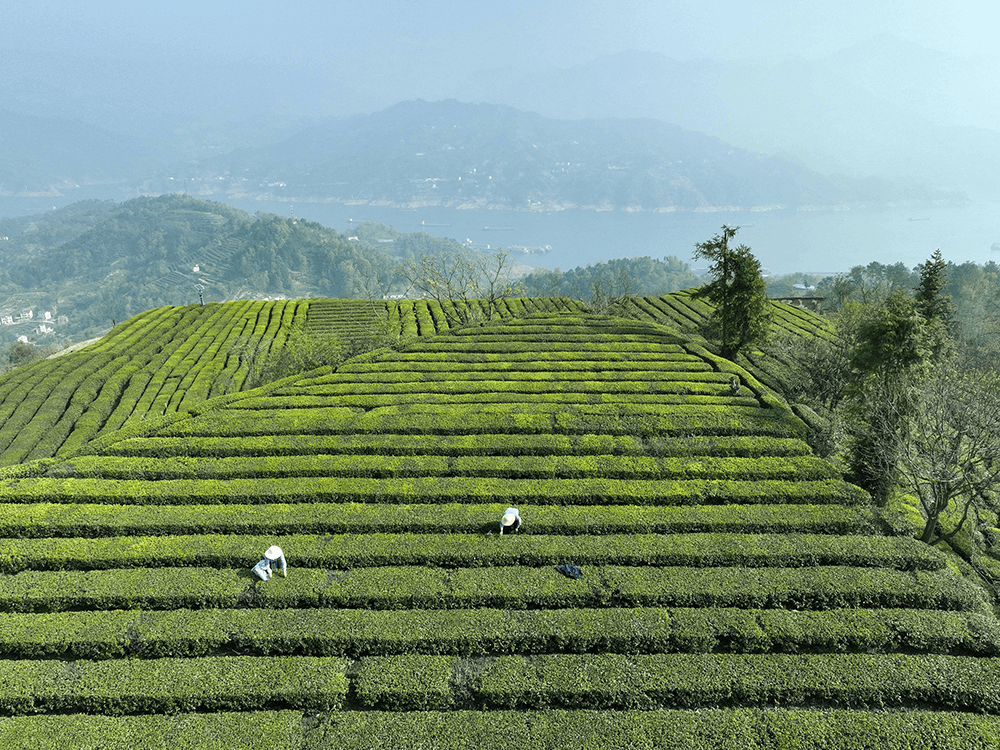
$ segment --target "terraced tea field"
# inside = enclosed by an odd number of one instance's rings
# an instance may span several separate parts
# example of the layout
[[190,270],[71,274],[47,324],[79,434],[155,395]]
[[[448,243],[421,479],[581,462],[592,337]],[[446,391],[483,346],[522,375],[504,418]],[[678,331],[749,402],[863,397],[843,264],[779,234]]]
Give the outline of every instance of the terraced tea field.
[[[169,415],[185,415],[209,398],[247,388],[248,365],[232,351],[236,341],[265,354],[280,351],[293,328],[303,327],[342,338],[370,334],[387,326],[402,337],[433,334],[449,327],[439,304],[425,301],[403,301],[397,305],[363,300],[238,301],[216,305],[156,308],[131,319],[88,348],[14,369],[0,378],[0,467],[35,459],[76,454],[94,439],[137,421]],[[579,310],[580,304],[564,298],[510,300],[495,313],[501,317],[540,311]]]
[[[0,738],[10,747],[375,748],[990,748],[1000,739],[1000,627],[982,590],[956,574],[943,554],[914,540],[881,535],[865,498],[804,444],[805,425],[751,374],[668,328],[637,321],[548,312],[416,339],[397,352],[372,353],[347,363],[105,432],[82,453],[11,467],[0,485],[0,698]],[[289,557],[289,575],[261,582],[249,570],[274,543]],[[518,506],[525,523],[516,535],[498,535],[498,519],[507,506]],[[583,577],[574,580],[555,570],[563,562],[579,566]]]
[[[700,332],[712,313],[712,307],[706,300],[698,298],[695,289],[689,289],[658,297],[629,298],[625,304],[625,312],[635,318],[673,327],[683,333],[696,334]],[[771,337],[780,341],[783,337],[817,337],[828,338],[833,335],[830,325],[818,314],[783,303],[771,301]],[[780,390],[786,387],[788,370],[794,364],[789,354],[781,351],[780,346],[769,346],[765,351],[758,350],[742,353],[738,356],[738,364],[744,366],[769,387]]]

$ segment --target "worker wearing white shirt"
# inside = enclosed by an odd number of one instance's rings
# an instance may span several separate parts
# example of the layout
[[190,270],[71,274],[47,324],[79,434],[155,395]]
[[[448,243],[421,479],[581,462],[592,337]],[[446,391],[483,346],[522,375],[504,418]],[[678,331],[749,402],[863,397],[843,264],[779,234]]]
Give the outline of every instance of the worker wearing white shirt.
[[283,552],[279,546],[271,546],[264,554],[264,559],[257,563],[252,570],[261,580],[266,581],[270,579],[273,575],[272,566],[280,562],[282,575],[287,578],[287,563]]

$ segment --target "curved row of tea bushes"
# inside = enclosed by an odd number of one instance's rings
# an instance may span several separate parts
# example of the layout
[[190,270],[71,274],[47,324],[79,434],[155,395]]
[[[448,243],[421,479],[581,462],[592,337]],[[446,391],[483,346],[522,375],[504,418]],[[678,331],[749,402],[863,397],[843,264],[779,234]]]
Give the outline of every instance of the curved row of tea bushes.
[[[0,465],[11,465],[26,460],[77,454],[98,436],[120,428],[128,421],[175,411],[205,402],[221,381],[231,345],[239,334],[271,340],[279,346],[287,327],[304,317],[306,301],[294,302],[238,302],[152,310],[128,321],[97,343],[79,351],[19,368],[0,378]],[[229,388],[239,388],[246,373],[229,373]]]
[[[506,504],[397,504],[335,503],[191,505],[108,505],[82,504],[0,504],[0,537],[93,537],[134,535],[308,533],[485,533],[496,528],[496,521],[506,508]],[[868,509],[829,505],[615,506],[538,506],[530,510],[530,529],[533,534],[686,533],[703,532],[853,534],[873,531],[874,518]]]
[[696,406],[711,405],[755,407],[757,400],[748,394],[738,397],[722,395],[691,395],[647,388],[640,394],[581,392],[527,394],[516,390],[465,394],[436,393],[416,394],[392,394],[328,396],[276,396],[252,397],[240,402],[239,407],[245,409],[310,408],[344,407],[371,410],[389,406],[432,405],[451,406],[465,404],[488,405],[517,404],[556,404],[575,405],[580,404],[613,405],[621,404],[686,405]]
[[277,456],[141,458],[80,456],[55,467],[51,471],[89,478],[164,480],[201,478],[210,479],[297,477],[468,477],[521,479],[526,478],[663,479],[817,480],[837,478],[839,474],[830,462],[811,456],[713,457],[709,456],[671,457],[598,455],[580,456],[493,456],[393,456],[326,454],[322,455]]
[[545,342],[519,341],[512,337],[497,337],[496,341],[479,342],[474,340],[449,340],[449,337],[435,337],[416,342],[408,349],[411,354],[423,353],[488,354],[514,354],[532,352],[570,353],[575,352],[586,352],[589,358],[594,358],[598,354],[611,355],[618,354],[630,357],[634,353],[640,353],[647,358],[653,359],[665,354],[676,354],[683,353],[683,349],[679,343],[618,342],[612,337],[605,343],[589,343],[586,337],[581,336],[579,341],[561,341]]
[[425,404],[389,406],[368,411],[343,407],[321,407],[293,409],[224,409],[176,422],[159,430],[157,436],[196,437],[298,434],[397,433],[403,434],[544,433],[566,434],[597,433],[645,437],[670,434],[691,435],[749,435],[805,438],[806,425],[789,411],[755,406],[700,405],[696,408],[686,405],[634,404],[623,402],[608,405],[528,403],[503,405],[477,404],[437,405]]
[[783,568],[837,565],[905,570],[937,570],[945,567],[946,559],[940,551],[912,539],[861,535],[756,534],[699,533],[695,534],[519,535],[501,540],[498,535],[466,534],[351,534],[331,535],[244,536],[215,534],[129,537],[0,539],[0,571],[7,574],[28,570],[82,570],[192,566],[223,568],[249,568],[260,559],[261,551],[277,543],[297,567],[342,569],[402,565],[428,565],[446,568],[500,566],[539,566],[572,560],[579,565],[718,567]]
[[373,656],[413,653],[437,655],[488,656],[492,654],[619,653],[767,653],[844,652],[887,653],[917,651],[923,653],[1000,656],[1000,629],[992,617],[966,612],[930,612],[908,609],[833,609],[819,612],[776,609],[688,608],[658,609],[642,608],[502,610],[490,609],[383,611],[328,609],[205,609],[201,610],[72,612],[0,615],[0,657],[23,659],[86,659],[198,657],[233,651],[245,655]]
[[553,568],[505,567],[445,569],[415,566],[360,568],[343,571],[300,568],[287,578],[275,577],[263,585],[248,569],[177,568],[70,571],[29,571],[0,577],[0,612],[54,612],[72,610],[119,609],[235,608],[240,607],[281,608],[314,607],[389,609],[458,609],[480,607],[519,609],[583,607],[734,607],[746,609],[823,609],[849,607],[907,608],[988,612],[982,591],[947,571],[898,571],[885,569],[817,566],[806,568],[683,568],[627,567],[589,566],[580,581],[566,578]]
[[481,377],[451,373],[420,373],[434,376],[406,379],[383,376],[369,382],[357,381],[353,375],[344,375],[335,382],[327,375],[325,383],[310,385],[295,384],[268,396],[308,395],[313,396],[374,395],[412,395],[430,393],[455,394],[483,394],[498,390],[503,390],[533,394],[566,393],[620,393],[629,395],[652,392],[676,393],[680,387],[691,393],[734,396],[747,395],[746,388],[734,393],[728,378],[702,373],[688,381],[683,374],[672,370],[669,377],[655,377],[656,372],[638,371],[634,373],[613,372],[601,379],[590,373],[568,373],[569,377],[549,377],[558,373],[530,373],[523,379],[519,373],[505,373],[506,377],[500,378],[496,372],[478,373]]
[[[162,346],[169,338],[165,334],[176,318],[162,310],[146,313],[123,327],[114,338],[118,347],[101,346],[85,353],[77,352],[14,369],[1,378],[5,387],[13,386],[0,404],[0,463],[13,464],[23,459],[51,429],[54,435],[66,436],[66,424],[55,427],[68,408],[73,416],[78,416],[88,408],[107,376],[139,354],[150,339]],[[13,440],[19,443],[10,451]]]
[[407,435],[378,433],[322,436],[308,435],[277,435],[262,437],[162,437],[128,438],[108,446],[102,455],[136,457],[209,457],[325,455],[329,454],[390,456],[417,455],[477,456],[482,455],[525,456],[593,455],[597,454],[620,455],[750,457],[809,456],[812,450],[802,439],[759,436],[733,436],[729,437],[697,436],[666,438],[587,434],[571,435],[540,434]]
[[[679,343],[664,351],[647,351],[643,349],[615,351],[606,347],[597,352],[583,345],[574,347],[570,350],[544,349],[533,351],[525,344],[520,351],[499,353],[470,350],[450,351],[446,346],[433,351],[424,351],[411,344],[385,360],[388,374],[397,375],[405,373],[411,364],[433,369],[439,364],[497,365],[497,372],[508,368],[518,371],[522,369],[544,371],[567,363],[566,370],[591,368],[595,371],[626,369],[670,370],[674,364],[679,364],[684,372],[708,371],[712,369],[691,360],[691,355]],[[338,368],[338,373],[353,373],[368,374],[373,371],[367,362],[359,363],[353,360]]]
[[449,656],[406,655],[363,658],[352,688],[359,703],[364,707],[393,710],[421,710],[471,706],[499,708],[545,708],[549,707],[647,709],[712,705],[803,706],[831,703],[856,707],[908,706],[917,703],[939,709],[1000,712],[1000,694],[994,688],[1000,676],[1000,659],[933,655],[869,654],[804,655],[666,654],[625,656],[609,654],[605,655],[502,656],[471,664]]
[[114,714],[149,712],[174,713],[179,711],[249,709],[278,704],[293,708],[328,709],[341,707],[347,694],[346,662],[340,659],[319,657],[204,657],[196,661],[171,659],[82,661],[66,662],[55,660],[29,661],[0,661],[0,682],[6,686],[0,693],[0,712],[18,714],[46,711],[69,711]]
[[438,355],[429,355],[410,361],[384,360],[374,363],[349,361],[337,369],[336,373],[318,378],[304,378],[293,386],[336,384],[347,382],[369,383],[408,382],[446,380],[459,377],[464,380],[498,379],[510,376],[522,380],[553,381],[567,380],[670,379],[688,379],[693,381],[728,382],[728,378],[713,373],[711,366],[691,354],[671,354],[651,359],[566,358],[544,357],[540,352],[538,358],[493,357],[483,360],[466,361]]
[[12,479],[0,485],[0,502],[21,503],[89,503],[150,505],[349,502],[376,503],[473,503],[498,502],[516,505],[660,505],[745,504],[829,504],[855,506],[867,503],[867,497],[860,489],[838,479],[803,481],[751,480],[502,479],[471,477],[357,478],[299,477],[294,483],[284,479],[184,479],[156,481],[45,477]]
[[[448,316],[442,311],[441,304],[434,300],[402,300],[398,302],[361,299],[314,299],[309,300],[307,323],[312,330],[342,338],[385,333],[403,336],[432,335],[449,329]],[[501,319],[518,316],[563,312],[569,314],[581,311],[583,306],[578,301],[565,298],[518,298],[500,301],[493,314]],[[486,312],[478,300],[445,302],[449,311],[455,318],[458,307],[473,307],[482,314]]]

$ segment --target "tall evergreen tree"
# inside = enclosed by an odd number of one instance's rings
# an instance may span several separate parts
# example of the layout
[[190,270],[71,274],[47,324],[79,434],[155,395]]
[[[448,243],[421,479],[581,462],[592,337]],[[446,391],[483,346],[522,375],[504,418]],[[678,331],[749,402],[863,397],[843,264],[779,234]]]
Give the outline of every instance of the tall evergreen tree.
[[947,267],[938,248],[925,263],[919,265],[919,280],[914,296],[917,301],[921,315],[927,320],[938,319],[950,329],[952,324],[954,309],[950,295],[946,295],[943,291],[947,284]]
[[729,244],[740,228],[723,225],[721,234],[715,235],[711,240],[697,244],[694,257],[710,260],[709,272],[715,279],[699,292],[713,303],[714,310],[710,320],[711,332],[719,342],[721,356],[733,360],[743,348],[764,342],[770,320],[770,306],[759,262],[746,244],[732,248]]
[[955,310],[950,295],[943,293],[948,281],[947,274],[947,267],[938,248],[930,258],[918,267],[920,277],[914,296],[920,313],[926,322],[931,351],[931,357],[934,362],[946,361],[955,351],[954,339],[956,332]]

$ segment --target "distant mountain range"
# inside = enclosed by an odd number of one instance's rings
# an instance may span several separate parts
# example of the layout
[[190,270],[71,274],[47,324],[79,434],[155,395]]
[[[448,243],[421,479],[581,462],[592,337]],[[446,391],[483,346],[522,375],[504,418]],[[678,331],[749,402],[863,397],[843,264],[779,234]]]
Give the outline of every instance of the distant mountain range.
[[275,145],[241,150],[182,168],[177,176],[190,181],[192,191],[226,192],[233,196],[423,206],[541,210],[581,209],[663,211],[725,208],[824,207],[847,204],[882,204],[899,201],[949,200],[960,197],[940,191],[899,187],[878,179],[860,180],[821,174],[787,158],[769,157],[730,145],[718,139],[654,119],[615,119],[555,120],[501,105],[408,101],[376,113],[329,121],[305,130]]
[[721,138],[740,147],[771,154],[790,154],[815,170],[859,176],[876,175],[899,182],[975,192],[994,197],[1000,195],[1000,75],[996,60],[958,58],[886,34],[818,59],[762,63],[709,60],[679,61],[662,54],[636,51],[601,57],[581,65],[525,71],[504,67],[475,74],[455,94],[462,100],[501,103],[555,118],[586,118],[606,116],[652,117]]
[[42,194],[71,189],[82,183],[119,183],[125,178],[134,180],[144,172],[150,174],[157,165],[151,146],[133,138],[114,134],[85,122],[48,117],[27,116],[0,110],[0,195],[23,195]]
[[[225,64],[196,60],[114,60],[0,48],[0,195],[43,194],[77,185],[108,185],[107,198],[179,189],[167,177],[219,175],[255,159],[240,188],[247,194],[287,194],[291,186],[314,199],[514,206],[541,204],[657,208],[735,205],[874,203],[919,200],[959,192],[987,199],[1000,198],[1000,73],[996,60],[957,57],[884,35],[821,58],[763,62],[704,60],[680,61],[654,52],[625,52],[562,68],[501,68],[475,72],[461,85],[456,75],[422,81],[411,76],[349,80],[337,68],[255,60]],[[462,134],[471,169],[487,164],[505,184],[441,192],[467,163],[432,150],[454,144],[430,128],[440,122],[483,132]],[[456,101],[501,105],[521,111],[462,109]],[[386,166],[405,167],[400,185],[388,185]],[[407,164],[403,148],[425,155],[421,164]],[[601,171],[601,164],[627,167],[612,176]],[[860,183],[829,175],[884,181]],[[584,178],[596,180],[593,186],[573,185]],[[417,106],[416,96],[436,103]],[[498,124],[516,129],[498,133]]]

